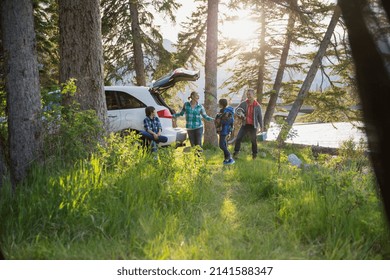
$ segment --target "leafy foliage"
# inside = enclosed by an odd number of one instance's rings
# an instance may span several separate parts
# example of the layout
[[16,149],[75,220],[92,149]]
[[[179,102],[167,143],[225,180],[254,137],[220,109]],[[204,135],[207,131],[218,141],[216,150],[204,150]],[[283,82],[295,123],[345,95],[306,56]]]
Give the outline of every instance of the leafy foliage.
[[329,122],[342,122],[346,121],[348,122],[360,120],[362,119],[361,112],[357,106],[356,99],[352,97],[344,90],[340,88],[335,87],[332,89],[330,89],[323,92],[311,92],[305,100],[305,104],[313,107],[314,111],[312,113],[305,115],[303,119],[306,121]]
[[47,159],[60,160],[64,163],[72,162],[76,159],[80,158],[84,158],[92,153],[96,148],[102,128],[95,111],[91,110],[87,110],[81,111],[77,102],[71,97],[72,103],[65,106],[61,105],[62,95],[71,96],[75,94],[76,90],[75,81],[71,79],[68,83],[64,84],[61,92],[56,91],[46,95],[43,104],[45,104],[44,117],[46,131],[45,146],[45,151]]
[[[105,71],[105,84],[111,84],[119,81],[125,83],[133,82],[134,69],[133,50],[133,40],[131,30],[131,20],[128,1],[122,0],[115,1],[107,0],[101,1],[102,11],[102,33],[104,49]],[[163,15],[167,15],[170,20],[175,21],[174,12],[180,5],[175,0],[155,1],[150,1],[137,0],[140,25],[141,41],[143,49],[145,66],[145,70],[149,76],[165,74],[172,69],[171,63],[171,55],[163,46],[163,38],[158,28],[154,23],[154,17],[153,10]]]
[[51,88],[56,85],[58,85],[59,77],[58,67],[59,63],[59,29],[57,24],[58,22],[58,8],[57,1],[53,0],[34,0],[34,18],[36,35],[38,59],[40,66],[39,70],[41,87],[45,89]]
[[175,53],[174,60],[175,67],[182,67],[186,65],[197,68],[197,66],[199,63],[203,64],[205,51],[206,31],[207,9],[207,5],[206,1],[202,0],[197,0],[199,4],[196,9],[187,20],[181,24],[183,31],[178,34],[178,42],[174,45],[177,49]]

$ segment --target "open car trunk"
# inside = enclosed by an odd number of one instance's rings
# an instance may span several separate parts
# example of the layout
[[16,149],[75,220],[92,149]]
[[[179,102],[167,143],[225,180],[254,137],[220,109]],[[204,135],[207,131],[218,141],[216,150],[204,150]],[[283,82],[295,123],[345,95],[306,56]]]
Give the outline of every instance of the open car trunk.
[[182,68],[178,68],[167,75],[161,78],[156,81],[154,81],[149,90],[158,103],[166,107],[174,114],[174,110],[166,103],[162,97],[162,93],[174,86],[177,82],[184,81],[194,81],[198,80],[200,76],[200,70],[195,71]]

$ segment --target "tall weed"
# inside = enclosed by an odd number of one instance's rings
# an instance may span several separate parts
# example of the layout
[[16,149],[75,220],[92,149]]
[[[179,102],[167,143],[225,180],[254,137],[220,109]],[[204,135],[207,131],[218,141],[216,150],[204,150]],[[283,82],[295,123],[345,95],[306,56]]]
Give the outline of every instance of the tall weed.
[[362,174],[353,170],[338,172],[333,169],[323,169],[305,172],[303,176],[297,176],[297,170],[290,170],[290,180],[285,180],[283,185],[279,186],[278,198],[279,216],[285,226],[298,233],[304,243],[319,244],[317,254],[327,259],[345,259],[352,258],[363,259],[367,257],[366,253],[370,250],[370,256],[376,258],[380,256],[379,244],[383,244],[388,237],[387,226],[382,214],[382,205],[375,192],[375,181],[372,174]]

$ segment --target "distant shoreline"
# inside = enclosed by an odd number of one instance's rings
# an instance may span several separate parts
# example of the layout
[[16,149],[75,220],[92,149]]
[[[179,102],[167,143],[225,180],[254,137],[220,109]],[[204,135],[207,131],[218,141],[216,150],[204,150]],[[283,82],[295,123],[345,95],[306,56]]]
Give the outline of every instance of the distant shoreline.
[[[294,136],[286,140],[286,143],[296,144],[300,144],[308,146],[317,146],[325,148],[339,148],[341,143],[350,140],[357,144],[362,141],[367,144],[367,139],[364,131],[361,129],[364,125],[360,122],[356,122],[352,123],[348,122],[338,122],[334,123],[295,123],[292,128]],[[275,141],[279,133],[280,129],[275,123],[271,123],[271,127],[267,130],[267,141]]]

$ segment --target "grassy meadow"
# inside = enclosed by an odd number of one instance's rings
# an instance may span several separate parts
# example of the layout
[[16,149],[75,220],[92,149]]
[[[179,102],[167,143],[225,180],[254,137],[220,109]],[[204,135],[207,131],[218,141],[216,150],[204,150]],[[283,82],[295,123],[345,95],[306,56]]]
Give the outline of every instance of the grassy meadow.
[[[197,151],[183,152],[183,147],[159,149],[159,157],[157,161],[148,152],[138,147],[135,138],[130,135],[124,138],[112,137],[107,141],[107,145],[96,150],[87,159],[81,158],[71,164],[66,164],[55,156],[48,156],[44,165],[35,167],[26,181],[12,194],[8,183],[0,191],[0,243],[7,259],[175,259],[278,259],[387,259],[390,255],[389,237],[380,199],[377,195],[374,176],[367,158],[361,150],[351,143],[346,143],[337,158],[323,154],[314,157],[309,149],[299,149],[289,146],[279,150],[275,143],[261,142],[259,146],[262,155],[253,161],[250,155],[250,143],[244,143],[240,157],[233,166],[222,166],[223,154],[218,148],[206,148],[201,156],[197,156]],[[288,153],[294,153],[306,163],[303,168],[292,167],[287,160]]]

